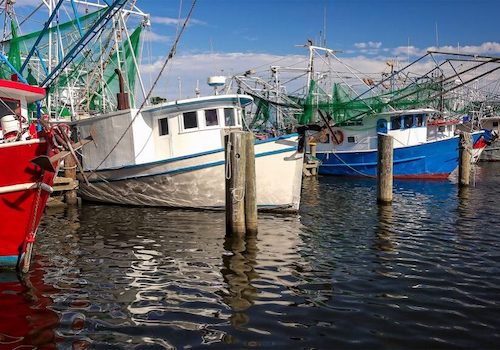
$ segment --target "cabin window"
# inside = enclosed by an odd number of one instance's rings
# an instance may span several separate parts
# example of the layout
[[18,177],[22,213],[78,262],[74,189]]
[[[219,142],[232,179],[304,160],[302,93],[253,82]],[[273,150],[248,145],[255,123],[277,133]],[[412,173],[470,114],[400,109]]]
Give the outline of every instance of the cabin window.
[[413,125],[413,115],[405,115],[404,117],[403,115],[404,128],[411,128]]
[[225,124],[227,126],[235,126],[235,116],[234,109],[232,108],[224,108],[224,112]]
[[498,121],[494,121],[492,125],[494,126],[492,127],[498,127],[499,124]]
[[205,114],[205,118],[206,124],[207,127],[211,126],[215,126],[219,125],[217,113],[217,110],[215,109],[204,110]]
[[445,130],[445,126],[441,125],[442,126],[438,126],[438,131],[440,132],[444,132]]
[[2,117],[8,115],[13,115],[20,114],[20,106],[19,101],[15,100],[0,99],[0,117]]
[[418,114],[416,115],[415,116],[415,124],[418,128],[419,127],[423,126],[423,119],[424,115],[422,114]]
[[189,112],[183,113],[183,121],[184,129],[190,129],[197,128],[198,126],[197,115],[196,111],[192,112]]
[[356,141],[357,141],[355,136],[348,136],[347,138],[347,142],[350,143],[356,143]]
[[401,120],[400,116],[395,116],[397,117],[391,117],[391,130],[396,130],[401,128]]
[[158,119],[159,135],[160,136],[167,135],[169,134],[168,123],[168,118],[161,118],[163,119]]

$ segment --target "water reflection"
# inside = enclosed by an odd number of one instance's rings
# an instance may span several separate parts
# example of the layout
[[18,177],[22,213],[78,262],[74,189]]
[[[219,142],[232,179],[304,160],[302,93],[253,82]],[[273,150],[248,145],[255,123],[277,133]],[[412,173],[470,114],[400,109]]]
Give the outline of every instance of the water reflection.
[[[59,315],[51,309],[52,299],[55,289],[45,284],[43,279],[44,272],[39,263],[35,262],[30,273],[19,277],[15,272],[5,271],[0,271],[0,308],[1,312],[0,323],[0,349],[35,349],[39,348],[48,349],[55,349],[58,341],[56,330],[59,324]],[[36,255],[35,261],[42,259],[41,255]]]
[[[19,293],[10,288],[6,295],[16,294],[30,309],[28,316],[19,308],[19,317],[24,320],[46,314],[46,323],[36,322],[36,336],[23,335],[25,345],[38,342],[40,348],[94,348],[98,349],[189,348],[211,347],[222,348],[383,348],[389,344],[396,348],[448,348],[487,347],[500,339],[495,333],[499,325],[495,307],[500,294],[498,201],[500,182],[497,169],[485,167],[478,174],[477,186],[461,193],[452,182],[395,181],[395,200],[391,206],[376,206],[375,181],[369,180],[322,178],[304,181],[304,193],[300,216],[259,214],[259,231],[257,235],[225,236],[225,213],[86,205],[75,211],[56,211],[45,217],[38,241],[36,267],[31,274],[43,273],[33,293],[23,284]],[[8,331],[11,337],[19,335]]]
[[252,281],[260,276],[255,270],[257,251],[258,253],[257,242],[257,233],[250,233],[248,234],[238,234],[226,235],[224,243],[224,247],[227,253],[222,256],[223,264],[223,268],[221,271],[223,278],[228,287],[229,295],[225,296],[223,300],[227,305],[231,306],[233,313],[230,318],[231,324],[236,327],[240,327],[248,323],[248,316],[243,312],[252,305],[257,295],[257,289],[252,285]]
[[385,252],[393,252],[397,246],[394,242],[394,209],[392,205],[382,204],[378,204],[378,227],[376,235],[375,248],[378,250]]

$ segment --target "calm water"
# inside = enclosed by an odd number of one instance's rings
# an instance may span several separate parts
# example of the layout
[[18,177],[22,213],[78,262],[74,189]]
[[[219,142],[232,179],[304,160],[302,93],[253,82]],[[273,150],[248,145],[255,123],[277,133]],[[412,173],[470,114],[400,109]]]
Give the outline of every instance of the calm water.
[[138,349],[189,348],[374,349],[498,348],[500,338],[500,164],[481,164],[475,177],[476,187],[459,193],[454,182],[396,182],[393,207],[378,207],[375,203],[376,191],[372,180],[349,180],[323,177],[305,181],[301,213],[293,216],[259,214],[259,234],[249,237],[225,238],[223,213],[85,205],[78,210],[52,211],[45,216],[38,239],[36,262],[27,278],[21,284],[10,274],[0,272],[0,350],[27,344],[21,349]]

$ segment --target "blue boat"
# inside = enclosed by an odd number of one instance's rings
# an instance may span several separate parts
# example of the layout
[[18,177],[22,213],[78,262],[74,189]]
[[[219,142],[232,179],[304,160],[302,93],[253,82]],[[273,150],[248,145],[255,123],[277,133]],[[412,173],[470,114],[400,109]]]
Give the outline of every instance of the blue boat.
[[[445,120],[439,117],[439,112],[432,109],[414,109],[381,113],[374,116],[368,116],[359,121],[344,123],[341,127],[328,128],[324,127],[314,138],[317,144],[317,152],[316,156],[320,161],[319,174],[328,175],[377,177],[377,134],[382,133],[392,136],[394,140],[393,167],[394,178],[444,179],[448,177],[453,170],[458,166],[459,132],[457,128],[458,120]],[[478,159],[480,152],[485,148],[480,140],[483,136],[483,131],[472,132],[473,144],[478,146],[474,149],[474,159]]]

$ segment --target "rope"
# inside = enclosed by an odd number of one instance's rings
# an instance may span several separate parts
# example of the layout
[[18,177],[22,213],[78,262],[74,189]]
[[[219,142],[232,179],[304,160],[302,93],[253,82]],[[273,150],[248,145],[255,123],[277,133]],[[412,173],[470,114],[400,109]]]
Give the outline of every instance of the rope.
[[[245,187],[235,188],[231,190],[231,195],[233,199],[233,203],[237,203],[243,200],[245,196]],[[241,193],[241,194],[238,198],[237,193],[239,190]]]
[[335,153],[337,152],[331,152],[336,158],[348,168],[357,173],[361,175],[362,176],[370,178],[376,178],[376,176],[369,175],[362,172],[356,169],[349,165],[341,158]]
[[153,91],[162,75],[168,63],[173,57],[175,55],[177,46],[180,39],[185,29],[194,9],[197,0],[193,0],[188,14],[185,19],[181,28],[178,33],[169,53],[160,70],[149,91],[147,95],[127,127],[122,134],[115,144],[103,159],[92,172],[92,176],[96,170],[99,169],[117,147],[133,124],[136,119],[148,101],[151,96]]
[[225,177],[227,180],[231,179],[232,175],[231,170],[231,164],[232,164],[230,156],[232,144],[230,140],[228,140],[226,148],[226,157],[227,163],[226,161]]
[[[35,238],[36,230],[36,219],[39,207],[41,195],[43,180],[43,171],[41,177],[40,182],[37,183],[38,187],[37,196],[36,198],[34,210],[32,214],[32,218],[31,229],[25,241],[23,249],[20,253],[19,258],[20,258],[24,250],[24,255],[22,270],[24,273],[28,272],[31,258],[31,250],[33,246]],[[21,262],[19,259],[19,264]]]

